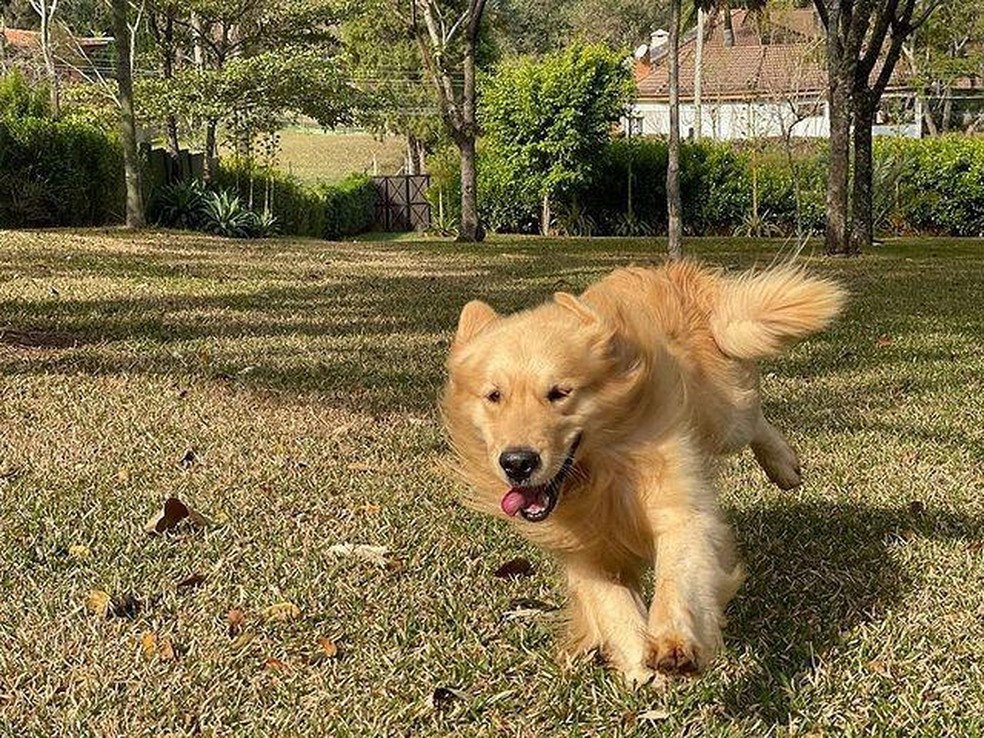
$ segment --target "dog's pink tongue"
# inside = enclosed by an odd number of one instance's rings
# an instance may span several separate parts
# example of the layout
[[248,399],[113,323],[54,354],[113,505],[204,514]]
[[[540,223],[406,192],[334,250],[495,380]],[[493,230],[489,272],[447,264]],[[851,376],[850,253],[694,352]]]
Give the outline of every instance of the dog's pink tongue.
[[527,497],[523,490],[518,488],[512,488],[504,495],[501,501],[501,508],[508,516],[513,516],[527,504]]

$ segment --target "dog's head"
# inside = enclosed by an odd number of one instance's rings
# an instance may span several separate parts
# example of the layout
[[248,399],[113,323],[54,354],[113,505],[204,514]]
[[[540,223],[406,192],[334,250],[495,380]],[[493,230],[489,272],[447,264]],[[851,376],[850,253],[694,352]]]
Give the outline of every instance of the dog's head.
[[555,293],[554,300],[533,310],[502,317],[484,302],[472,301],[463,308],[448,363],[448,381],[442,403],[445,420],[464,473],[477,494],[479,507],[500,509],[509,516],[521,515],[526,521],[539,522],[550,516],[566,480],[578,472],[577,462],[591,444],[606,443],[604,424],[597,421],[611,407],[613,388],[625,381],[625,362],[613,329],[589,306],[571,294]]

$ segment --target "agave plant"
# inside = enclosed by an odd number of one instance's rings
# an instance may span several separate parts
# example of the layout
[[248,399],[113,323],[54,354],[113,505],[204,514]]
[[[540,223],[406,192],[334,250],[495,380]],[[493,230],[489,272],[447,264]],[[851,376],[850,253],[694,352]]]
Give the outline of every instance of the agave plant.
[[256,214],[246,208],[238,196],[229,191],[222,190],[215,192],[208,192],[204,199],[204,230],[217,235],[233,238],[251,238],[257,234],[258,226],[258,219]]
[[164,186],[156,194],[153,205],[153,212],[152,219],[158,225],[165,227],[192,230],[201,229],[204,212],[206,192],[201,183],[196,180],[178,182]]
[[557,207],[554,219],[554,224],[559,233],[566,236],[583,237],[591,237],[597,230],[597,225],[595,221],[588,213],[585,207],[575,200],[568,204],[562,204]]
[[645,220],[631,212],[620,213],[613,224],[612,231],[614,235],[621,237],[639,237],[650,236],[655,233],[655,229]]
[[765,238],[781,236],[783,232],[780,225],[770,220],[771,214],[768,210],[764,210],[759,213],[747,213],[741,224],[734,229],[734,236],[753,238]]

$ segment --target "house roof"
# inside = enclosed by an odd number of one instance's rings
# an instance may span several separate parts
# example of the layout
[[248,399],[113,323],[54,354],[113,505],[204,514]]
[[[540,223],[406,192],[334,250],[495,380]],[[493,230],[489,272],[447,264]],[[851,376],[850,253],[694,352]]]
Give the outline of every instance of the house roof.
[[[2,31],[4,41],[12,47],[28,49],[40,47],[40,32],[30,30],[4,27]],[[107,47],[113,43],[113,37],[94,37],[72,36],[73,41],[84,51],[89,51],[101,49]]]
[[[702,70],[702,97],[706,100],[772,100],[814,96],[827,88],[827,78],[824,53],[824,38],[811,10],[791,10],[775,12],[764,18],[744,10],[732,10],[731,14],[735,38],[734,46],[725,46],[723,15],[709,14],[709,26],[705,31]],[[665,45],[656,50],[655,59],[636,60],[633,71],[637,87],[637,99],[662,102],[668,100],[668,50]],[[690,32],[681,39],[679,64],[680,100],[692,100],[694,96],[696,60],[696,32]],[[896,67],[889,87],[903,87],[900,69]]]

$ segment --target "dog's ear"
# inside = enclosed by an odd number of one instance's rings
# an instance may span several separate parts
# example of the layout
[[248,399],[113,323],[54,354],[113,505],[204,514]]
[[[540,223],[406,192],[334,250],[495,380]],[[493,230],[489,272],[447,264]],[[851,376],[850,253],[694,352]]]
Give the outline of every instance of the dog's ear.
[[463,307],[459,318],[456,335],[454,341],[455,345],[462,345],[471,339],[492,322],[498,318],[498,314],[487,304],[479,300],[472,300]]
[[599,316],[594,310],[575,296],[565,292],[555,292],[553,296],[554,301],[559,305],[577,315],[585,325],[595,324],[599,322]]

